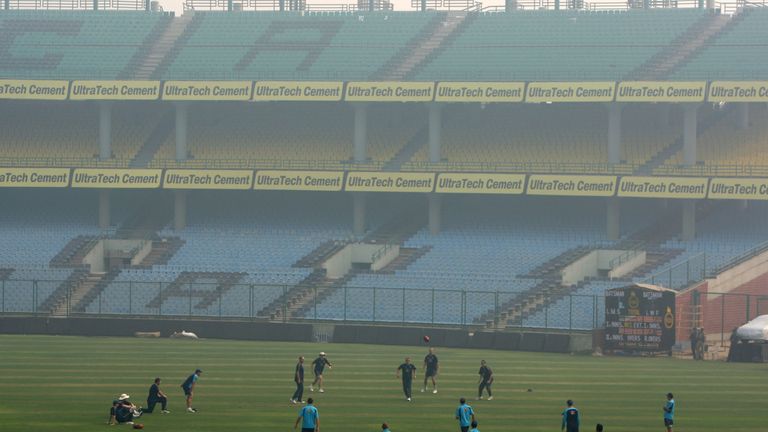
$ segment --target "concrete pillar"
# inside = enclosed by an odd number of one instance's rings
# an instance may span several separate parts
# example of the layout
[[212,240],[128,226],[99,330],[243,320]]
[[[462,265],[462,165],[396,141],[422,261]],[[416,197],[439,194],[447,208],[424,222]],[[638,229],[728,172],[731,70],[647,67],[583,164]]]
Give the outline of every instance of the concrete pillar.
[[101,102],[98,104],[99,108],[99,159],[103,161],[108,160],[112,158],[111,138],[112,103],[108,102]]
[[683,231],[681,236],[683,240],[693,240],[696,235],[696,200],[684,200],[683,203]]
[[683,150],[683,163],[687,166],[692,166],[696,164],[697,158],[697,111],[700,104],[692,103],[684,104],[684,113],[683,136],[684,141]]
[[367,148],[368,144],[367,135],[367,105],[363,104],[354,104],[354,141],[353,158],[355,162],[363,162],[367,160]]
[[621,162],[623,158],[622,149],[621,114],[623,106],[619,103],[608,103],[608,109],[609,113],[608,118],[608,162],[611,164],[617,164]]
[[99,191],[98,196],[98,225],[100,229],[105,230],[109,228],[111,223],[110,219],[110,192],[107,188]]
[[427,196],[428,202],[428,222],[429,230],[432,235],[438,235],[441,229],[442,196],[436,193],[432,193]]
[[176,160],[180,162],[188,160],[187,135],[188,137],[188,103],[181,103],[177,103],[175,111],[176,114],[175,119],[175,148]]
[[363,193],[353,193],[353,232],[355,236],[362,237],[365,233],[365,224],[366,202],[366,195]]
[[738,121],[737,128],[741,130],[749,129],[750,123],[750,103],[742,103],[738,105]]
[[175,190],[174,193],[174,230],[179,231],[185,229],[186,225],[187,199],[187,195],[188,191],[182,190]]
[[428,118],[429,144],[429,162],[436,163],[442,160],[441,140],[442,124],[442,105],[435,103],[430,103],[428,106],[429,113]]
[[618,240],[620,237],[620,199],[616,197],[612,197],[607,199],[607,216],[606,220],[607,236],[610,240]]

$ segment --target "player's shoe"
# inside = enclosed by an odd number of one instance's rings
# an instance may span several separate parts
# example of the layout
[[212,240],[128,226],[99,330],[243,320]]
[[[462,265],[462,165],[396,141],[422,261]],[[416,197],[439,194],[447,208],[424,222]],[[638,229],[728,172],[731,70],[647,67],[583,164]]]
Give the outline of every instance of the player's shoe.
[[162,410],[161,413],[164,414],[168,414],[171,412],[168,410]]
[[421,391],[423,394],[426,390],[426,388],[422,388]]
[[410,403],[411,399],[409,396],[407,399],[406,397],[407,401],[409,401]]
[[489,401],[493,400],[493,396],[489,396],[488,398],[488,402]]
[[314,392],[314,387],[312,386],[310,386],[310,391],[313,392]]
[[297,401],[294,399],[290,399],[290,402],[293,404],[297,404]]
[[435,394],[439,393],[438,392],[437,388],[436,390],[435,388],[432,393]]
[[190,408],[192,407],[188,408],[187,407],[187,412],[191,413],[195,413],[198,411],[194,408]]
[[478,400],[483,400],[483,397],[481,396],[476,399]]
[[320,388],[319,391],[320,393],[324,393],[324,389]]

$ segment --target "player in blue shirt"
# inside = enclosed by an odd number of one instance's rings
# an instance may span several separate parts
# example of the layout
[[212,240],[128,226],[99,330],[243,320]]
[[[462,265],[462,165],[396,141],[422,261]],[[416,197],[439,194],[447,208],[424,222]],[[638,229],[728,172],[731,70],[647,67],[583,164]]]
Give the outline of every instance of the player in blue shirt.
[[460,428],[461,432],[468,432],[472,422],[475,422],[475,415],[472,407],[467,404],[465,398],[461,398],[459,407],[456,409],[455,418],[459,420]]
[[387,423],[383,423],[381,427],[382,428],[382,432],[391,432]]
[[183,390],[186,397],[186,402],[187,412],[194,413],[198,411],[190,405],[192,404],[194,390],[196,386],[196,383],[203,371],[197,368],[194,373],[189,376],[182,384],[181,387]]
[[667,401],[663,408],[664,416],[664,424],[666,428],[667,432],[672,432],[673,428],[674,421],[675,401],[672,393],[667,393]]
[[313,404],[313,398],[308,398],[307,405],[301,409],[298,417],[293,428],[296,429],[299,423],[302,422],[302,432],[319,432],[320,428],[319,413],[317,409]]
[[567,432],[579,432],[579,428],[580,422],[578,409],[574,407],[574,402],[571,400],[567,400],[567,408],[563,411],[562,415],[562,419],[561,430],[567,430]]
[[471,428],[469,432],[480,432],[478,429],[478,423],[477,421],[473,421],[471,425]]

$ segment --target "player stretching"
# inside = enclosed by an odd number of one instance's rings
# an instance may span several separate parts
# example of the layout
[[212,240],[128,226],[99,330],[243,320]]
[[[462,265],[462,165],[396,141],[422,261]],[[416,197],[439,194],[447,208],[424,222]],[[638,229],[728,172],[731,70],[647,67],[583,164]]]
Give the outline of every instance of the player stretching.
[[181,386],[184,392],[186,399],[186,407],[187,412],[194,413],[198,411],[191,406],[197,381],[202,373],[202,370],[196,368],[195,372],[188,377]]
[[673,429],[674,419],[675,402],[672,393],[667,393],[667,402],[663,408],[664,414],[664,424],[666,428],[667,432],[672,432]]
[[399,380],[401,377],[400,373],[402,370],[402,381],[403,389],[405,396],[408,401],[411,401],[412,395],[412,382],[415,377],[415,372],[416,368],[411,362],[411,357],[406,357],[404,363],[399,366],[396,372],[396,376]]
[[483,396],[483,390],[486,389],[488,394],[488,399],[489,401],[493,399],[491,388],[493,381],[493,373],[491,369],[487,366],[485,360],[481,360],[481,366],[478,373],[481,377],[480,380],[478,392],[478,400],[482,400]]
[[318,357],[312,363],[313,367],[313,371],[315,378],[313,382],[310,387],[310,391],[314,392],[314,386],[319,383],[319,392],[324,394],[323,381],[323,371],[325,366],[327,365],[329,369],[333,369],[331,363],[327,360],[325,352],[320,352]]
[[429,352],[425,357],[424,362],[425,375],[423,387],[421,392],[425,392],[427,389],[427,383],[430,378],[433,385],[433,392],[435,395],[438,391],[437,390],[436,378],[438,374],[439,370],[438,358],[434,353],[434,348],[430,347]]

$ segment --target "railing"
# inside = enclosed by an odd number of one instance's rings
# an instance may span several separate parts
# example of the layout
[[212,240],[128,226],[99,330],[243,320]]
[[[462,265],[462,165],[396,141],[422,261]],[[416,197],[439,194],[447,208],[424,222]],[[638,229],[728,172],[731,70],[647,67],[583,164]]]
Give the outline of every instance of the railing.
[[303,160],[257,159],[191,159],[186,161],[180,162],[173,160],[154,160],[149,163],[149,167],[154,168],[187,168],[192,167],[222,169],[231,168],[289,169],[341,170],[347,171],[372,170],[381,170],[387,161],[368,161],[364,162],[321,160]]
[[416,9],[421,9],[424,4],[428,10],[469,11],[482,10],[482,3],[471,0],[411,0],[411,8]]
[[[50,10],[92,10],[94,7],[94,0],[10,0],[8,4],[9,9]],[[131,11],[148,9],[146,0],[98,0],[98,10],[124,10]]]
[[768,177],[768,166],[741,164],[706,164],[691,166],[687,166],[675,164],[668,164],[659,166],[653,170],[654,174],[694,176],[735,176],[740,177],[745,176]]
[[449,162],[407,162],[400,168],[404,171],[466,171],[489,172],[517,172],[532,173],[539,172],[548,173],[552,172],[563,173],[594,173],[617,174],[630,174],[641,166],[637,164],[614,164],[606,163],[534,162],[519,161],[513,162],[472,162],[453,161]]
[[[239,4],[242,10],[280,11],[280,4],[279,0],[236,0],[232,1],[224,0],[185,0],[183,4],[184,10],[214,11],[225,11],[229,10],[230,5]],[[290,8],[291,0],[286,0],[284,4],[286,10]]]
[[629,261],[644,251],[640,250],[629,250],[610,260],[608,264],[609,269],[613,269]]
[[397,246],[394,244],[387,244],[382,247],[378,249],[372,254],[371,258],[371,262],[374,263],[377,261],[394,247]]
[[[287,298],[292,285],[237,284],[224,291],[215,283],[186,283],[181,285],[165,282],[112,281],[108,288],[89,301],[84,310],[73,310],[72,287],[60,300],[64,306],[66,315],[119,316],[224,319],[259,319],[284,321],[307,320],[434,324],[439,325],[486,326],[498,317],[501,305],[516,297],[520,292],[463,290],[343,287],[328,297],[319,297],[317,288],[309,287],[310,296],[304,308],[299,310],[287,303],[264,310],[274,299]],[[604,302],[602,296],[573,295],[546,302],[538,311],[508,323],[507,328],[551,328],[575,330],[590,330],[602,326]],[[63,281],[42,280],[0,280],[0,314],[51,314],[39,308]]]
[[654,285],[659,285],[669,289],[678,290],[685,288],[705,279],[707,275],[706,260],[706,254],[702,252],[689,258],[683,262],[669,266],[649,277],[642,280],[642,283],[646,283]]
[[768,241],[765,241],[746,252],[712,269],[708,272],[708,276],[713,277],[720,273],[746,261],[767,251],[768,251]]
[[127,159],[111,159],[102,161],[97,158],[59,157],[14,157],[0,156],[0,166],[13,167],[61,167],[65,168],[72,167],[89,167],[112,168],[127,168],[130,164],[131,160]]

